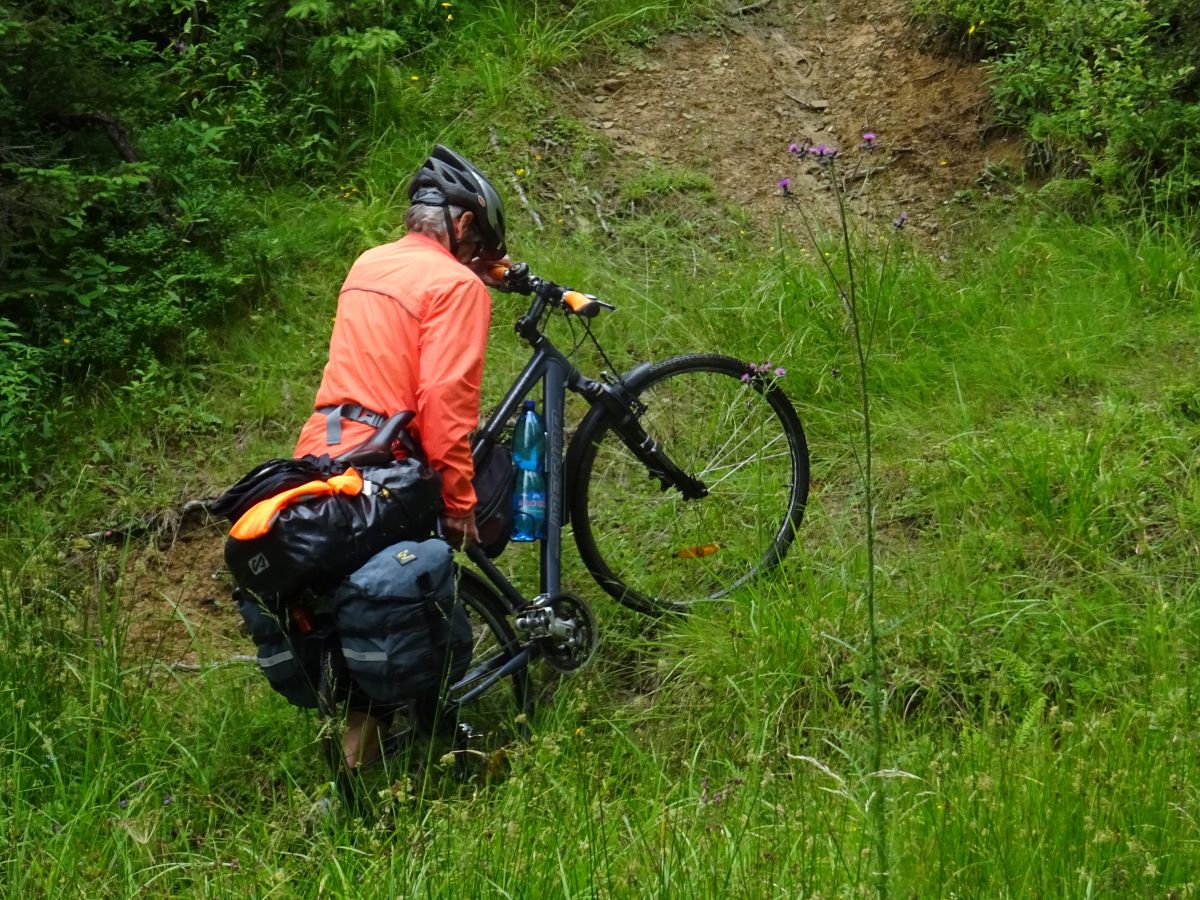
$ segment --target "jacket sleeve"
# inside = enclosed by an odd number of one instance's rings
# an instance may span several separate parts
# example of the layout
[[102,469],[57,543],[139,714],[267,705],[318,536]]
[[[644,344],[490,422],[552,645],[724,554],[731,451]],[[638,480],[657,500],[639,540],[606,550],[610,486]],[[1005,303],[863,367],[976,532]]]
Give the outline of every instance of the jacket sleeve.
[[421,321],[419,380],[417,390],[418,430],[431,466],[442,474],[442,489],[446,515],[466,516],[476,504],[469,435],[477,427],[482,376],[491,311],[491,298],[482,282],[472,276],[432,296]]

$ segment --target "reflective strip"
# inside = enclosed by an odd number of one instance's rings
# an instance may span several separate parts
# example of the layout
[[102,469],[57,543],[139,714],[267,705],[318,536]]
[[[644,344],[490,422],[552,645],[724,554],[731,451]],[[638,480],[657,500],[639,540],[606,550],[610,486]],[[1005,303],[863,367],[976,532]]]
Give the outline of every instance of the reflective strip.
[[259,657],[258,662],[261,668],[265,669],[290,660],[295,659],[294,654],[291,650],[287,650],[269,657]]
[[366,652],[347,649],[343,646],[342,652],[344,657],[362,662],[386,662],[388,658],[387,652],[377,651],[368,651]]

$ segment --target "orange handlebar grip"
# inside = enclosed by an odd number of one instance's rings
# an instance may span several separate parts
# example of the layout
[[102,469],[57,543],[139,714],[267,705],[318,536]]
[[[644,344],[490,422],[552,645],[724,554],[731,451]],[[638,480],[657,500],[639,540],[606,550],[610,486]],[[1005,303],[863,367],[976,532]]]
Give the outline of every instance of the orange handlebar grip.
[[599,307],[594,298],[577,291],[565,291],[563,295],[563,301],[572,312],[582,317],[593,317],[599,313]]
[[496,281],[501,282],[503,281],[510,267],[497,263],[491,266],[488,271],[490,277]]

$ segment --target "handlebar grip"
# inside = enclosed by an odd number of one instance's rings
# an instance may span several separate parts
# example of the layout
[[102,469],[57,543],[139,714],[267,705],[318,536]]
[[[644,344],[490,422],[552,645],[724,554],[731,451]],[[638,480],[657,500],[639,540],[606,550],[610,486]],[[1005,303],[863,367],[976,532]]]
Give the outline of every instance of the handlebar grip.
[[564,303],[570,311],[579,316],[587,318],[596,316],[600,310],[600,305],[594,297],[574,290],[568,290],[563,293],[562,298]]
[[510,268],[500,263],[495,263],[489,267],[488,273],[491,278],[498,282],[503,282]]

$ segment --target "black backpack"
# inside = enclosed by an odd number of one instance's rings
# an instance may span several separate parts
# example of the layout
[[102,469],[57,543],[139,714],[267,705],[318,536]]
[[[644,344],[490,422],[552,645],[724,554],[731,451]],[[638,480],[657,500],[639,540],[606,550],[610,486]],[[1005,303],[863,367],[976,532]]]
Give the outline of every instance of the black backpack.
[[473,483],[477,499],[475,515],[481,548],[489,558],[497,558],[508,544],[513,524],[514,469],[510,450],[506,445],[498,443],[488,447],[474,461],[475,471]]

